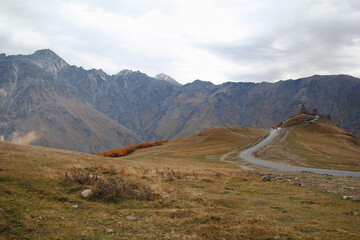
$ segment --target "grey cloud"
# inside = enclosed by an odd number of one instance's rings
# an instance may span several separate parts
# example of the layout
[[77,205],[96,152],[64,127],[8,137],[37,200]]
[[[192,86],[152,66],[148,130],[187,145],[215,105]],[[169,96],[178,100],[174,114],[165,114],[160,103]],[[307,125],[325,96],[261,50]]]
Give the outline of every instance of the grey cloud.
[[[225,11],[230,10],[229,14],[235,14],[230,25],[239,26],[240,33],[245,23],[256,27],[255,32],[245,38],[240,38],[230,41],[214,42],[210,39],[192,39],[191,32],[186,32],[185,26],[177,28],[182,47],[186,50],[177,55],[176,46],[172,44],[171,38],[166,38],[167,49],[162,48],[162,43],[150,38],[152,34],[144,35],[133,28],[120,32],[105,31],[106,26],[93,26],[86,22],[78,25],[58,11],[61,3],[84,4],[95,11],[102,11],[128,17],[135,21],[146,13],[154,11],[170,16],[177,13],[175,1],[161,0],[150,1],[145,0],[103,1],[89,0],[39,1],[24,1],[2,0],[0,4],[0,51],[9,54],[29,54],[41,48],[50,48],[70,63],[87,68],[101,67],[110,74],[114,73],[124,67],[149,73],[164,72],[170,74],[166,69],[177,68],[178,75],[188,64],[181,62],[190,58],[180,56],[185,53],[191,55],[193,49],[201,49],[218,57],[207,67],[206,60],[200,57],[198,67],[209,68],[219,63],[218,75],[226,75],[228,81],[275,81],[290,75],[293,78],[315,74],[352,73],[360,74],[360,56],[360,1],[344,0],[300,0],[296,1],[270,0],[249,1],[245,5],[249,7],[249,11],[241,11],[242,2],[236,0],[230,1],[217,1],[219,9]],[[125,35],[136,34],[134,43]],[[110,23],[110,29],[123,22]],[[147,46],[148,42],[157,43],[156,47]],[[157,28],[148,30],[155,36]],[[105,68],[101,61],[106,61],[109,68]],[[202,17],[200,10],[197,19]],[[242,13],[237,16],[237,10]],[[198,70],[189,68],[194,72]],[[76,17],[78,12],[73,13]]]
[[[353,41],[360,38],[360,14],[358,6],[356,8],[344,1],[343,3],[337,2],[337,11],[333,11],[334,5],[328,6],[330,10],[327,12],[326,3],[324,7],[325,12],[317,14],[317,11],[312,11],[314,4],[303,5],[300,9],[294,9],[287,13],[283,13],[275,23],[270,25],[267,30],[250,37],[236,41],[228,42],[205,44],[203,48],[212,53],[229,61],[238,63],[239,65],[254,66],[254,72],[240,72],[236,74],[238,78],[253,79],[257,79],[261,76],[268,80],[276,80],[280,77],[282,73],[294,71],[299,73],[299,69],[307,69],[314,74],[321,72],[326,72],[345,71],[352,67],[359,67],[358,62],[353,57],[358,57],[358,53],[345,51],[347,47],[360,47],[359,41]],[[264,71],[259,66],[267,66]],[[314,6],[320,9],[322,6]]]

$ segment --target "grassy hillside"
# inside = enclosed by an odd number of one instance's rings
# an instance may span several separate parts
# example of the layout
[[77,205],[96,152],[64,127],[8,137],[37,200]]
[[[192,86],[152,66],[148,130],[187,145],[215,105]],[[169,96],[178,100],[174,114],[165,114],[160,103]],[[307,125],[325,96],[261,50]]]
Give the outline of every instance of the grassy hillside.
[[[342,196],[330,193],[325,193],[316,188],[300,186],[297,181],[305,177],[322,180],[330,179],[339,182],[344,182],[348,179],[302,173],[298,175],[282,175],[284,181],[261,182],[260,178],[264,173],[244,171],[229,164],[219,162],[217,157],[236,148],[242,149],[264,137],[266,131],[234,127],[210,129],[191,137],[168,142],[163,145],[140,150],[124,158],[107,158],[66,151],[0,142],[0,239],[360,239],[360,231],[358,224],[360,217],[353,212],[360,212],[359,202],[343,200]],[[92,199],[85,199],[80,196],[81,191],[90,187],[96,194]],[[149,198],[131,194],[146,188]],[[106,233],[106,229],[114,229],[113,233]],[[122,194],[114,197],[113,192]],[[273,173],[272,178],[279,176]],[[359,181],[351,180],[358,185]]]
[[267,160],[300,166],[344,170],[355,171],[360,171],[360,140],[333,122],[328,120],[321,120],[321,119],[313,123],[302,123],[298,125],[286,128],[286,131],[280,139],[274,144],[267,146],[257,153],[260,158]]
[[263,130],[241,127],[218,127],[203,131],[195,135],[171,141],[159,147],[139,150],[135,153],[125,158],[128,160],[159,164],[163,164],[169,166],[175,166],[179,167],[188,166],[200,168],[213,167],[223,168],[227,166],[219,162],[219,158],[224,154],[235,149],[241,150],[253,144],[266,136],[267,132]]

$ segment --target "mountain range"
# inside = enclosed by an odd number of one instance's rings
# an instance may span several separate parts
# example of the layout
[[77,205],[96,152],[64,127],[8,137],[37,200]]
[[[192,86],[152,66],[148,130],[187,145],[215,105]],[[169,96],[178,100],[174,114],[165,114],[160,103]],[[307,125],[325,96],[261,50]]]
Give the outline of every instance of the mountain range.
[[332,120],[358,137],[360,136],[360,79],[347,75],[339,75],[315,76],[293,80],[280,81],[273,83],[263,82],[259,83],[229,82],[218,85],[199,80],[183,85],[163,73],[153,78],[139,71],[124,70],[115,75],[109,75],[101,70],[88,70],[68,64],[51,50],[46,49],[37,51],[33,54],[12,56],[0,55],[0,136],[2,140],[84,152],[95,153],[147,141],[185,137],[212,127],[221,126],[237,125],[260,128],[272,126],[298,112],[301,104],[304,104],[310,111],[315,105],[321,115],[331,115]]

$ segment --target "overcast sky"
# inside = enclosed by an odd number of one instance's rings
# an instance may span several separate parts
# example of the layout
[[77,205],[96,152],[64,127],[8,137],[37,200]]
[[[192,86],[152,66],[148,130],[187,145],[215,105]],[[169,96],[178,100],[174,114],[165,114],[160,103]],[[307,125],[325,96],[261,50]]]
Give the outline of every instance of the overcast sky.
[[319,74],[349,74],[360,78],[360,0],[192,0],[66,0],[62,1],[46,0],[0,0],[0,52],[10,55],[17,54],[30,54],[37,50],[47,48],[51,49],[70,64],[84,67],[85,69],[100,68],[109,74],[115,74],[124,69],[139,70],[152,77],[161,72],[171,76],[183,84],[198,79],[209,81],[217,84],[228,81],[274,82],[283,79],[294,79]]

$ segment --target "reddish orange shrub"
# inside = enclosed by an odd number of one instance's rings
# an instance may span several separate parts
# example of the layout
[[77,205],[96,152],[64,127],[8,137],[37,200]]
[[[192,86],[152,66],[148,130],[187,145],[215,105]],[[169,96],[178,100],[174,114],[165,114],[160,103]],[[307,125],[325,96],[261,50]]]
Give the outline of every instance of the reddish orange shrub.
[[281,121],[274,127],[271,128],[275,129],[279,127],[282,127],[283,125],[283,121]]
[[96,154],[94,155],[105,157],[122,157],[127,155],[137,150],[138,149],[146,148],[160,145],[170,140],[160,140],[162,141],[149,142],[145,143],[141,143],[134,146],[130,146],[118,149],[108,151]]

